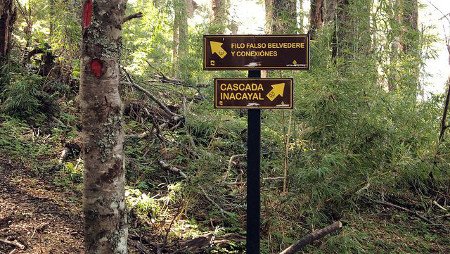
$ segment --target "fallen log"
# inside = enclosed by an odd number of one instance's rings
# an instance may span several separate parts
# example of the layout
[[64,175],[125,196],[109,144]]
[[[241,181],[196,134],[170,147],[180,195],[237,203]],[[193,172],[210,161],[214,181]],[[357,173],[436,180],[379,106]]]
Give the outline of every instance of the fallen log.
[[314,241],[324,237],[325,236],[341,228],[342,228],[342,223],[339,221],[337,221],[324,228],[315,231],[307,235],[281,252],[280,254],[292,254],[296,253],[306,246]]

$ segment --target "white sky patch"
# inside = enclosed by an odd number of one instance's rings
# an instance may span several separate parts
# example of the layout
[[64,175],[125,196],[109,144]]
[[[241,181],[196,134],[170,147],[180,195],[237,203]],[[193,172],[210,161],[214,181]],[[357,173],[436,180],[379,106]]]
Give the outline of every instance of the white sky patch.
[[[450,8],[449,0],[422,0],[419,2],[427,6],[420,10],[420,15],[419,19],[421,24],[434,27],[430,32],[431,32],[437,35],[439,39],[433,46],[437,52],[437,59],[430,59],[426,61],[426,66],[425,71],[431,76],[425,79],[426,85],[425,91],[428,93],[444,93],[446,90],[446,81],[450,74],[449,56],[445,42],[445,35],[450,39],[450,25],[447,19],[443,18],[443,14],[450,14]],[[450,19],[450,15],[446,17]],[[437,7],[440,11],[436,10]]]

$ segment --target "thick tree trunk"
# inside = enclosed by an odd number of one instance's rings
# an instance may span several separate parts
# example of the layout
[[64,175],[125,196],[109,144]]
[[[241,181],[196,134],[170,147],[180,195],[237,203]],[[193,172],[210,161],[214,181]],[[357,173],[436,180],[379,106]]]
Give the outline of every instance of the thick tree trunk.
[[14,0],[3,0],[0,3],[0,65],[5,61],[7,61],[9,55],[12,35],[13,26],[15,21],[16,16],[16,12],[14,4]]
[[335,11],[336,15],[335,22],[335,31],[333,41],[333,45],[332,54],[333,58],[337,57],[341,57],[346,60],[349,60],[359,58],[366,58],[370,51],[372,46],[370,28],[370,13],[372,5],[372,0],[361,0],[357,3],[347,0],[335,0]]
[[283,34],[296,33],[298,29],[297,24],[297,17],[296,0],[273,0],[273,7],[272,12],[273,16],[272,31],[275,34]]
[[80,104],[81,108],[83,137],[84,181],[84,196],[85,234],[85,245],[86,253],[127,253],[127,220],[125,198],[125,178],[123,144],[124,135],[122,127],[122,103],[119,93],[119,62],[121,42],[121,27],[125,12],[126,0],[85,0],[82,20],[83,32],[81,68]]
[[324,23],[324,14],[323,16],[324,8],[324,0],[311,0],[310,5],[310,27],[311,37],[314,38],[318,29],[322,28],[322,27]]

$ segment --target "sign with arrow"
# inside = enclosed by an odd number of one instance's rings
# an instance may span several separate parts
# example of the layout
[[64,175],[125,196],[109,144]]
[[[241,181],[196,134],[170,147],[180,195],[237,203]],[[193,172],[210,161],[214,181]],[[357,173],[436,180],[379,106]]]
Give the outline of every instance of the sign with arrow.
[[204,70],[224,70],[228,69],[233,70],[289,69],[294,70],[309,70],[309,53],[309,43],[310,39],[308,34],[301,35],[204,35],[203,50],[204,57],[203,66]]
[[293,105],[293,79],[279,79],[275,78],[265,79],[258,78],[252,79],[244,79],[214,79],[215,87],[215,108],[228,108],[251,109],[260,109],[264,108],[279,109],[292,109]]

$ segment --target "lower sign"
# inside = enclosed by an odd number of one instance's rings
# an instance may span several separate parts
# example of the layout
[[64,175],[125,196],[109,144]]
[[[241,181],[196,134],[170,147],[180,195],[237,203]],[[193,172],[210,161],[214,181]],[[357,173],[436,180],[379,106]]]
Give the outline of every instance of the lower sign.
[[293,79],[278,79],[274,78],[266,79],[242,79],[220,79],[214,79],[215,87],[215,108],[244,109],[293,109]]

